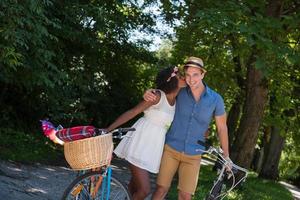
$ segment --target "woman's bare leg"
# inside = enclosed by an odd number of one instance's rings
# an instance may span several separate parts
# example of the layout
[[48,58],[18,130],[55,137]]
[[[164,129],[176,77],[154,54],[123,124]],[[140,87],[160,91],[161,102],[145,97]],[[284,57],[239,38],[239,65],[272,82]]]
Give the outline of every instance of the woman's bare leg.
[[133,194],[133,200],[143,200],[150,194],[151,190],[151,186],[149,172],[134,165],[130,164],[130,168],[132,175],[132,182],[136,190]]
[[133,196],[133,195],[137,190],[136,183],[135,185],[134,179],[132,176],[128,185],[128,189],[131,195]]

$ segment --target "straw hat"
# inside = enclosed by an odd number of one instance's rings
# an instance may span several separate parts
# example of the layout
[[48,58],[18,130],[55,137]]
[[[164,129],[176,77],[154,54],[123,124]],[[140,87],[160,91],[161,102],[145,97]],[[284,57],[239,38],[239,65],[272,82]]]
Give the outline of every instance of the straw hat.
[[184,66],[185,70],[188,67],[194,67],[199,68],[205,72],[207,71],[205,70],[203,62],[201,58],[193,57],[189,57],[185,63]]

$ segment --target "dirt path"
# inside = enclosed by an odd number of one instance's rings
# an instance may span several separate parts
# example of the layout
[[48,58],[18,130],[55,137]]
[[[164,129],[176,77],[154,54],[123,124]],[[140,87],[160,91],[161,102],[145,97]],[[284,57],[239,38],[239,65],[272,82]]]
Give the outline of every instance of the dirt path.
[[0,193],[1,199],[28,200],[39,200],[43,199],[48,200],[55,200],[60,199],[64,189],[72,180],[77,174],[67,168],[63,167],[47,166],[38,164],[34,165],[21,165],[17,163],[2,161],[0,163]]
[[[2,161],[0,159],[0,198],[4,200],[57,200],[61,198],[65,189],[72,181],[76,177],[76,173],[70,169],[65,167],[54,166],[50,166],[38,164],[32,165],[26,165],[12,162]],[[115,158],[112,165],[113,169],[113,173],[124,182],[128,182],[130,178],[130,174],[126,162],[116,159]],[[154,188],[154,176],[152,182]]]

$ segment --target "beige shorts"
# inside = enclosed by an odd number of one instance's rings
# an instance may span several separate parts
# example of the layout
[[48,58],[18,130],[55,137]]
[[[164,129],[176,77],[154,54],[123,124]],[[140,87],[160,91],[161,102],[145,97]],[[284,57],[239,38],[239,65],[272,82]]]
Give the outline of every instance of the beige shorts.
[[201,155],[188,155],[179,152],[173,149],[169,145],[165,145],[158,176],[157,180],[157,184],[164,187],[169,188],[171,185],[172,180],[177,170],[178,172],[178,188],[179,190],[190,194],[194,194],[197,186],[198,179],[201,159]]

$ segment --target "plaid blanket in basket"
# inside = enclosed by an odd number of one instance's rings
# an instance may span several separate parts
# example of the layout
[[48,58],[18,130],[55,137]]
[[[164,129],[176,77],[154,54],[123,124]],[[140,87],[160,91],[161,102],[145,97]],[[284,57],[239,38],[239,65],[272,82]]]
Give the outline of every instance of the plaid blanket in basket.
[[66,142],[78,140],[95,136],[97,135],[96,132],[95,127],[93,126],[77,126],[75,127],[69,128],[65,128],[57,131],[56,136],[63,141]]

